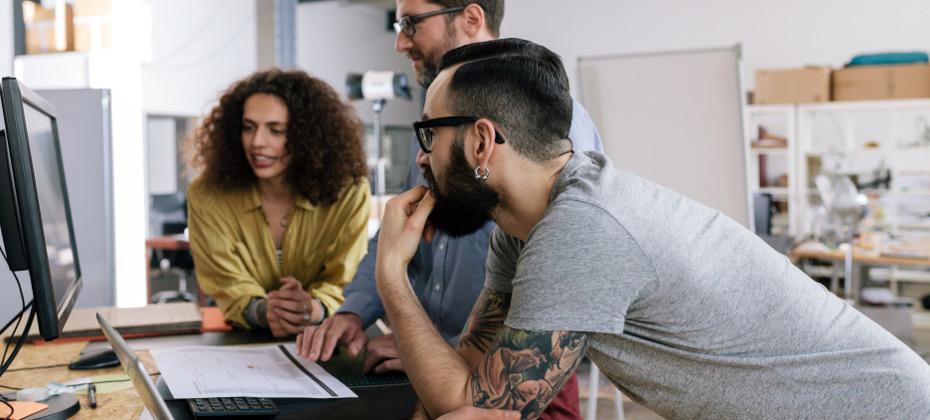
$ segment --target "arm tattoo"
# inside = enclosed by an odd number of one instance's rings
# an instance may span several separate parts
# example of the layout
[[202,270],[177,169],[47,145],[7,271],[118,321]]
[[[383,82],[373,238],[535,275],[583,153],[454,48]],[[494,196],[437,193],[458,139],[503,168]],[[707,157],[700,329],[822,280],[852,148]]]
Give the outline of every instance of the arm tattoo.
[[473,372],[471,378],[473,404],[477,407],[488,408],[497,408],[520,411],[522,418],[537,419],[578,366],[587,349],[589,337],[587,333],[567,331],[545,331],[541,332],[518,330],[504,326],[483,360]]
[[509,309],[511,294],[484,289],[475,306],[464,328],[464,332],[461,336],[457,344],[458,349],[468,346],[474,347],[482,353],[487,352],[490,342],[495,338],[507,315]]

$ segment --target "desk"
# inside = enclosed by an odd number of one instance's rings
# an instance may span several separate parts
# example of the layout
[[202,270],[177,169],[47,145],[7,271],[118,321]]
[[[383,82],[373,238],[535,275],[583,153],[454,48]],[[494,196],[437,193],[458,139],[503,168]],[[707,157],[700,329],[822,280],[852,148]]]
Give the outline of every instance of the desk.
[[[788,256],[795,265],[803,259],[814,259],[834,262],[835,267],[842,262],[848,263],[846,268],[849,273],[849,277],[846,281],[846,298],[852,297],[856,303],[859,303],[859,294],[858,289],[860,285],[861,271],[862,267],[873,265],[887,265],[892,266],[903,265],[923,267],[930,267],[930,258],[905,258],[894,256],[894,253],[905,250],[915,252],[924,255],[930,255],[930,237],[925,239],[901,241],[899,245],[885,249],[883,253],[871,252],[854,246],[851,260],[847,262],[847,253],[840,250],[822,251],[817,251],[798,249],[792,251]],[[831,291],[836,292],[835,284],[831,284]]]
[[[930,258],[904,258],[870,252],[864,250],[859,247],[854,247],[853,260],[860,263],[892,265],[898,264],[909,265],[930,266]],[[845,260],[845,253],[839,250],[823,251],[799,250],[792,250],[789,256],[792,261],[797,261],[803,258],[808,258],[825,260],[840,261]],[[930,239],[923,239],[919,240],[902,241],[900,245],[884,251],[904,250],[902,249],[917,251],[925,255],[930,256]]]
[[[98,409],[90,409],[86,395],[77,395],[82,409],[70,419],[91,419],[95,418],[118,419],[137,419],[142,411],[142,402],[135,390],[131,389],[114,393],[97,395]],[[0,384],[12,387],[22,388],[43,386],[51,381],[63,382],[83,377],[125,372],[119,367],[93,370],[76,371],[63,367],[7,372],[0,379]],[[69,343],[25,344],[12,364],[11,369],[68,363],[79,354],[86,342],[70,342]],[[150,373],[158,372],[148,351],[139,351],[139,356]]]
[[[318,400],[304,399],[275,399],[281,412],[275,419],[309,418],[316,414],[316,418],[335,419],[377,418],[390,419],[404,419],[410,417],[417,398],[410,384],[352,389],[360,397],[355,399]],[[82,409],[71,419],[103,418],[108,419],[138,419],[144,406],[134,388],[116,393],[97,395],[98,409],[90,409],[86,396],[78,395]],[[0,384],[20,388],[42,386],[53,380],[61,382],[83,377],[125,372],[121,367],[93,370],[73,371],[65,367],[8,372],[0,379]],[[10,369],[67,363],[77,356],[86,343],[82,342],[69,343],[25,344]],[[146,338],[139,341],[133,339],[127,340],[131,347],[143,342],[146,347],[162,344],[173,345],[180,343],[184,345],[207,344],[246,344],[272,341],[269,336],[241,331]],[[192,418],[184,400],[167,401],[169,408],[178,420]],[[158,373],[157,368],[148,350],[136,350],[149,373]],[[162,380],[159,388],[163,388]]]

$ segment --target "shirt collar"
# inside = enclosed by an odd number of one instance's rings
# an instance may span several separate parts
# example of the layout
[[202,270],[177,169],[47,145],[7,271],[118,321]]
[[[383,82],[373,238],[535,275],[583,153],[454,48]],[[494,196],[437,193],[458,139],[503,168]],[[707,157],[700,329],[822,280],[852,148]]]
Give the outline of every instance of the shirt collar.
[[315,207],[308,199],[301,195],[298,195],[295,204],[295,206],[303,209],[309,211],[313,210]]
[[242,197],[241,204],[241,210],[243,213],[255,210],[261,208],[261,202],[258,191],[257,185],[253,184],[245,193]]
[[[240,210],[244,213],[256,210],[261,208],[261,202],[258,190],[257,185],[253,184],[243,196],[241,201]],[[316,207],[308,199],[301,195],[298,195],[295,204],[295,206],[311,212]]]
[[582,164],[583,153],[574,150],[570,158],[563,167],[554,184],[549,197],[548,204],[551,204],[555,200],[558,195],[564,188],[569,179],[574,173],[577,167]]

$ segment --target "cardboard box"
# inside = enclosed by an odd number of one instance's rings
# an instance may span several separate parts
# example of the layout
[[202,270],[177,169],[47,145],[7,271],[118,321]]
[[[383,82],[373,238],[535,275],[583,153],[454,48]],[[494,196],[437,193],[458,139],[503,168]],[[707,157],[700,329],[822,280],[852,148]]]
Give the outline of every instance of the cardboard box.
[[26,47],[27,54],[37,54],[70,51],[74,51],[73,10],[71,4],[63,4],[57,8],[47,9],[42,7],[31,1],[23,1],[23,16],[25,25]]
[[74,0],[74,38],[75,50],[80,51],[107,49],[112,48],[112,0]]
[[917,98],[930,97],[930,64],[912,64],[847,67],[833,72],[833,101]]
[[755,76],[755,91],[753,97],[753,104],[784,104],[814,102],[824,102],[830,100],[830,86],[831,69],[824,67],[809,67],[800,69],[778,70],[757,70]]

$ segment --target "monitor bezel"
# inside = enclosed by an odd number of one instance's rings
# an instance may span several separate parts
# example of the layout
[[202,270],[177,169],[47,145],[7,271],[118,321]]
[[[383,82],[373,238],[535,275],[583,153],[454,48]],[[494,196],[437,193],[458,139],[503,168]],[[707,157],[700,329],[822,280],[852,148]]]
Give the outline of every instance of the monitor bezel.
[[[33,306],[37,313],[40,333],[44,340],[52,340],[58,337],[70,314],[83,283],[63,162],[55,107],[13,77],[5,77],[0,84],[7,140],[21,224],[23,242],[25,246],[33,292]],[[51,119],[52,139],[58,158],[58,166],[69,233],[72,249],[76,277],[60,299],[56,299],[48,258],[45,237],[32,163],[30,145],[25,121],[24,104],[31,106]]]
[[[18,202],[15,193],[15,188],[10,161],[10,155],[8,149],[8,143],[6,139],[5,125],[0,124],[0,200],[6,200],[6,204],[0,205],[0,233],[2,233],[3,241],[7,262],[11,271],[20,271],[28,269],[28,262],[25,249],[23,244]],[[0,112],[0,122],[4,121]]]

